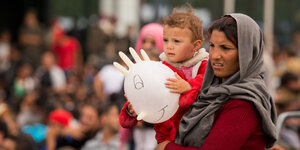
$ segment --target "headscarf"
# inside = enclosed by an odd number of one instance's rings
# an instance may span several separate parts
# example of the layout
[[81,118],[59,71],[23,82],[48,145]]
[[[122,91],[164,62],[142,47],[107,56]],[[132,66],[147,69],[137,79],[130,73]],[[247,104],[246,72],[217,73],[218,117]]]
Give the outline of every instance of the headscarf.
[[230,16],[234,18],[237,24],[238,47],[239,63],[239,70],[224,82],[220,84],[220,78],[215,76],[210,62],[208,63],[203,81],[202,88],[198,96],[196,101],[192,106],[190,111],[184,115],[181,121],[177,138],[175,142],[180,145],[196,147],[201,147],[204,143],[212,127],[214,120],[214,115],[229,99],[236,99],[249,101],[253,103],[261,118],[263,132],[268,136],[266,147],[271,147],[276,140],[276,129],[275,125],[276,119],[276,112],[274,103],[270,95],[267,91],[263,78],[264,76],[264,72],[262,68],[263,64],[263,50],[264,46],[263,39],[263,34],[256,22],[251,18],[243,14],[238,14],[230,14]]
[[139,53],[142,48],[143,43],[143,39],[147,36],[152,36],[154,38],[155,42],[155,46],[162,52],[163,52],[163,26],[157,23],[150,23],[144,26],[143,26],[141,30],[136,43],[135,50]]

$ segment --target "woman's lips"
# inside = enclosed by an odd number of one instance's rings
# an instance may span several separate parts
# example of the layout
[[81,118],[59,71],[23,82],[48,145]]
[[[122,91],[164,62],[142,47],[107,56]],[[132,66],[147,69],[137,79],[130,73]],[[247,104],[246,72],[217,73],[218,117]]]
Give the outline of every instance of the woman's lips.
[[223,68],[223,64],[221,63],[213,63],[213,65],[212,65],[214,69],[218,69]]

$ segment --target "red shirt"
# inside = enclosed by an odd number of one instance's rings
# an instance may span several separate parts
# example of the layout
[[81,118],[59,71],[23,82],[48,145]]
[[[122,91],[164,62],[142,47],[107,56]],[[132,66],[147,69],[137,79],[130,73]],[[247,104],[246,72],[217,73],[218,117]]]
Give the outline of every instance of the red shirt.
[[55,53],[58,57],[58,64],[64,71],[68,70],[72,70],[74,67],[79,48],[80,48],[80,45],[76,38],[70,37],[65,37],[63,40],[59,41],[58,42],[54,44],[54,51]]
[[[154,124],[154,130],[156,131],[156,135],[155,137],[158,143],[168,140],[170,141],[174,141],[176,137],[176,134],[179,128],[179,123],[183,115],[188,111],[191,104],[195,101],[198,94],[201,88],[202,82],[204,77],[205,69],[206,71],[207,60],[202,60],[200,67],[198,69],[197,75],[196,77],[189,80],[185,78],[184,74],[177,69],[166,62],[164,61],[163,63],[175,72],[183,79],[187,81],[192,87],[192,89],[188,91],[183,94],[181,94],[179,101],[179,107],[176,113],[168,120],[162,123],[156,124]],[[129,128],[133,127],[137,124],[137,120],[133,117],[128,114],[126,110],[127,105],[127,101],[123,107],[121,111],[119,119],[121,126],[125,128]]]
[[212,128],[205,142],[201,148],[184,147],[176,144],[172,142],[168,144],[165,148],[165,150],[218,150],[220,149],[225,150],[264,150],[266,145],[266,138],[263,132],[259,114],[254,106],[251,102],[243,100],[230,100],[216,112],[214,118],[215,120]]

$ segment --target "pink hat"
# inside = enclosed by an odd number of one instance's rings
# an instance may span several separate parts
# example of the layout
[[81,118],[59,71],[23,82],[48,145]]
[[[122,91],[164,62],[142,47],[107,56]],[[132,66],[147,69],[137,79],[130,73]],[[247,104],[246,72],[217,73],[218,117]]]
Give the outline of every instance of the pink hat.
[[142,48],[142,42],[145,37],[150,35],[151,36],[155,39],[155,44],[157,49],[158,48],[162,53],[163,51],[163,26],[157,23],[150,23],[144,26],[143,26],[141,30],[136,43],[135,50],[139,53]]

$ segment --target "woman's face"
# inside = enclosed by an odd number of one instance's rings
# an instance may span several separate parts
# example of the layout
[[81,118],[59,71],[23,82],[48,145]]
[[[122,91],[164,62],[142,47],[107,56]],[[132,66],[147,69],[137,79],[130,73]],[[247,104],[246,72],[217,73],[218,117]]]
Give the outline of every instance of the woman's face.
[[156,47],[155,42],[155,40],[152,36],[148,35],[146,36],[145,36],[142,42],[142,48],[144,49],[148,49],[155,48]]
[[209,56],[212,68],[213,68],[215,76],[222,78],[223,83],[228,77],[229,77],[235,73],[239,70],[239,65],[238,50],[236,46],[229,40],[227,38],[223,31],[213,30],[210,39]]

